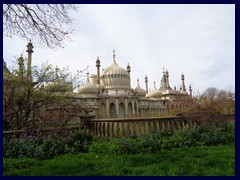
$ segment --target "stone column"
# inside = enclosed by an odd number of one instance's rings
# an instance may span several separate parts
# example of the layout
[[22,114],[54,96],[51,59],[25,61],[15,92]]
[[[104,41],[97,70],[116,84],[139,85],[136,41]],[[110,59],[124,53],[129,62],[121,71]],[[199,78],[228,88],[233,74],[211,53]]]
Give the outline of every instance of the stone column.
[[135,102],[133,98],[132,101],[132,109],[133,109],[132,113],[135,117]]
[[128,117],[128,100],[129,99],[125,98],[125,104],[124,102],[125,108],[125,116]]
[[109,98],[106,98],[106,108],[107,114],[107,118],[110,118],[109,109],[110,108],[109,105]]
[[118,119],[119,113],[119,108],[118,97],[116,97],[115,101],[116,115]]

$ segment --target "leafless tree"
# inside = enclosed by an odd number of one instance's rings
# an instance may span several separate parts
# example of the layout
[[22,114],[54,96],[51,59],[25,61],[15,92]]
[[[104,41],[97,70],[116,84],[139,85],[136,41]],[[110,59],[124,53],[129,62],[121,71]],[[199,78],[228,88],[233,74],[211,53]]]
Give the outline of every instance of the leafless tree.
[[208,88],[204,91],[203,96],[208,99],[208,100],[211,104],[217,97],[219,90],[217,88],[213,87],[210,87]]
[[65,40],[70,40],[70,35],[73,31],[72,23],[72,19],[69,15],[69,11],[72,10],[76,11],[79,7],[77,5],[67,4],[3,4],[3,31],[5,36],[10,37],[14,36],[18,36],[27,40],[32,39],[36,42],[41,46],[46,46],[53,49],[57,47],[63,47]]
[[204,91],[202,95],[200,95],[198,99],[199,107],[210,111],[214,111],[220,113],[234,113],[235,111],[235,93],[230,90],[220,90],[214,87],[209,87]]

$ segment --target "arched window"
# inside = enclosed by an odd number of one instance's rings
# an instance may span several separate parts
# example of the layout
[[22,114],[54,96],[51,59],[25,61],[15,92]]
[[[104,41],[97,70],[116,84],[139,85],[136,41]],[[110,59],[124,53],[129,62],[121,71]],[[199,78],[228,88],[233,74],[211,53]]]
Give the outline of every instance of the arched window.
[[116,113],[116,109],[115,104],[111,103],[110,106],[110,114],[111,118],[116,118],[117,117]]

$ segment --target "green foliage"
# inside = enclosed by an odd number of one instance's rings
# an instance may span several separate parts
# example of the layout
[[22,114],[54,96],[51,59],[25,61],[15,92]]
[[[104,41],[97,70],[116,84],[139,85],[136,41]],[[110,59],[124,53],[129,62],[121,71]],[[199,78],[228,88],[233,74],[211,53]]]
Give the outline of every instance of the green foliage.
[[91,152],[109,154],[119,155],[126,154],[149,153],[153,153],[164,150],[168,150],[183,147],[190,147],[208,145],[206,146],[221,144],[228,144],[234,142],[235,132],[235,128],[234,124],[227,123],[220,126],[212,126],[211,128],[207,128],[201,127],[193,129],[183,129],[173,133],[164,131],[159,133],[160,134],[152,133],[134,139],[132,138],[121,138],[119,139],[115,138],[111,138],[100,140],[95,141],[90,145],[89,150]]
[[90,132],[82,130],[77,131],[71,134],[68,138],[62,139],[43,139],[45,140],[34,138],[26,139],[9,139],[11,140],[4,139],[4,157],[33,157],[40,159],[50,158],[57,155],[69,153],[74,154],[80,152],[92,152],[102,154],[118,155],[144,153],[154,153],[160,151],[169,150],[182,147],[207,146],[233,143],[235,139],[235,127],[233,123],[226,123],[219,126],[213,126],[209,128],[204,127],[200,127],[193,129],[183,129],[173,133],[168,131],[162,131],[158,133],[151,133],[147,135],[143,135],[136,138],[96,138],[92,143],[92,136]]
[[57,155],[68,153],[88,152],[88,147],[91,142],[92,138],[91,134],[86,131],[80,130],[71,134],[70,137],[62,140],[60,139],[43,139],[45,140],[39,139],[9,139],[11,140],[4,139],[4,157],[10,157],[14,158],[23,157],[34,157],[38,159],[44,159],[53,157]]
[[18,158],[20,159],[10,159],[6,160],[8,161],[4,160],[4,165],[3,170],[6,171],[10,171],[16,169],[14,170],[19,169],[17,170],[28,168],[32,166],[35,166],[40,164],[40,162],[35,159],[30,159],[24,158],[26,159],[22,159]]

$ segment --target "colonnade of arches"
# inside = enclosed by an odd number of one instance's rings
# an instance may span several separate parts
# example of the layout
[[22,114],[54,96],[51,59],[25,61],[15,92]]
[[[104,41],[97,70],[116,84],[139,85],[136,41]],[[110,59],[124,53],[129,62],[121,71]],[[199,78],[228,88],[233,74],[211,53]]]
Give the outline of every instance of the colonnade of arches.
[[111,102],[108,106],[104,103],[101,104],[101,118],[121,118],[132,117],[136,117],[137,115],[137,107],[136,103],[129,102],[127,103],[119,102],[121,103],[117,104],[113,102]]

